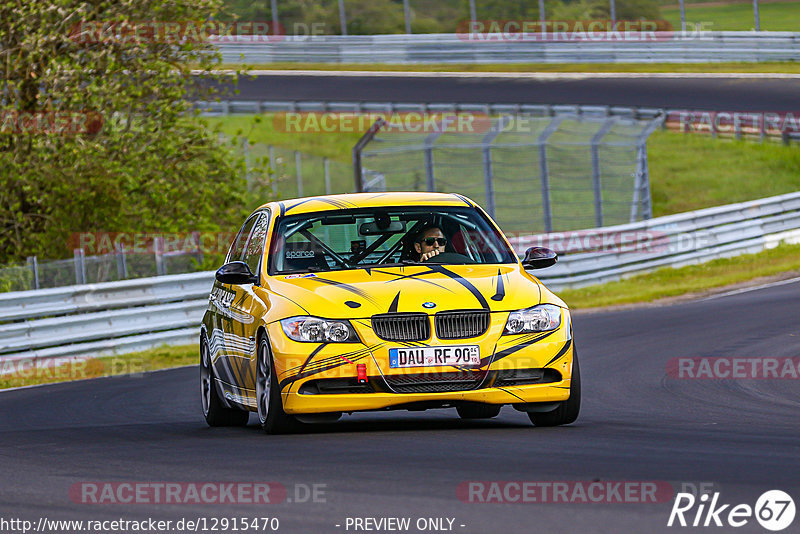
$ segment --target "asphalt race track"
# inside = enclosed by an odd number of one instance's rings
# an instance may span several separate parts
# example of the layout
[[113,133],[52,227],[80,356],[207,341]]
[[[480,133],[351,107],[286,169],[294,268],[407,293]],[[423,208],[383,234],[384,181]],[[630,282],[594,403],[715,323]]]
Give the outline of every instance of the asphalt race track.
[[[277,517],[284,533],[345,533],[346,517],[410,517],[413,525],[418,518],[454,517],[453,531],[467,533],[572,532],[730,532],[733,528],[666,528],[673,497],[656,503],[470,503],[457,498],[457,486],[465,481],[663,481],[679,492],[683,484],[708,484],[724,503],[754,505],[761,492],[778,488],[800,498],[800,427],[800,381],[787,379],[745,380],[692,380],[666,377],[667,362],[674,357],[721,356],[759,358],[800,356],[800,283],[796,282],[708,300],[622,311],[575,314],[574,329],[584,380],[583,413],[574,425],[556,428],[534,428],[523,414],[506,407],[493,421],[462,422],[453,410],[359,414],[299,435],[267,436],[252,422],[248,428],[208,428],[201,418],[197,367],[184,368],[131,377],[119,377],[0,392],[1,511],[3,517],[65,519]],[[77,504],[69,499],[70,486],[85,481],[190,482],[279,482],[288,489],[288,498],[296,501],[296,485],[326,484],[318,502],[287,502],[264,505]],[[736,532],[766,532],[753,520]],[[786,532],[798,532],[799,518]]]
[[486,74],[461,76],[390,74],[323,73],[319,74],[285,72],[259,75],[255,79],[242,77],[239,82],[239,94],[224,97],[233,100],[254,100],[337,101],[346,102],[363,101],[488,103],[573,104],[650,107],[676,109],[692,109],[751,112],[798,112],[798,95],[800,91],[800,77],[754,77],[685,75],[672,77],[609,75],[597,77],[580,75],[528,77],[522,76],[495,77]]

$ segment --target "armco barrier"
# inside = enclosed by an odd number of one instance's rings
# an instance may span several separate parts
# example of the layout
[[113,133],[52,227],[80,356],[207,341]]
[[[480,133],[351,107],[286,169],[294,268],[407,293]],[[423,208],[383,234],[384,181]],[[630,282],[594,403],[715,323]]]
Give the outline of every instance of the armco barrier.
[[491,34],[474,39],[462,34],[373,35],[369,36],[289,36],[270,42],[241,42],[246,37],[239,37],[239,41],[217,44],[224,63],[233,64],[239,63],[264,65],[279,62],[328,63],[383,63],[396,64],[451,63],[640,63],[668,62],[675,63],[744,61],[795,61],[800,59],[800,33],[781,32],[728,31],[722,32],[659,32],[650,40],[588,40],[567,42],[543,39],[534,33],[520,39],[517,35]]
[[[661,217],[634,223],[581,232],[533,236],[519,236],[511,239],[516,252],[522,255],[529,246],[549,246],[560,253],[559,262],[553,267],[535,274],[551,288],[578,287],[618,280],[624,277],[646,272],[662,267],[677,267],[745,253],[755,253],[784,241],[794,243],[800,242],[800,192],[770,198]],[[600,245],[600,250],[585,250],[586,242],[591,246]],[[612,236],[604,247],[603,236]]]
[[[199,326],[213,280],[213,271],[98,284],[0,294],[0,362],[23,359],[44,359],[112,354],[143,350],[154,346],[197,343]],[[609,281],[667,266],[676,267],[744,253],[758,252],[784,241],[800,243],[800,196],[799,192],[759,200],[683,213],[625,225],[561,234],[517,236],[511,239],[517,253],[522,254],[527,247],[537,245],[551,246],[561,253],[559,264],[546,270],[533,272],[552,288],[576,287]]]

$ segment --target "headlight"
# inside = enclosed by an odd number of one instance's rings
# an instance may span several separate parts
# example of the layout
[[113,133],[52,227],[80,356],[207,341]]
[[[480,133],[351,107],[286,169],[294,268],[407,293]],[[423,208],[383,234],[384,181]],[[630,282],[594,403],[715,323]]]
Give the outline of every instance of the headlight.
[[285,319],[280,321],[283,330],[290,339],[301,342],[357,342],[359,340],[353,328],[347,320],[331,320],[314,317],[302,316]]
[[553,330],[559,327],[561,323],[561,308],[552,304],[541,304],[528,309],[512,312],[509,316],[504,330],[504,334],[513,334],[543,332]]

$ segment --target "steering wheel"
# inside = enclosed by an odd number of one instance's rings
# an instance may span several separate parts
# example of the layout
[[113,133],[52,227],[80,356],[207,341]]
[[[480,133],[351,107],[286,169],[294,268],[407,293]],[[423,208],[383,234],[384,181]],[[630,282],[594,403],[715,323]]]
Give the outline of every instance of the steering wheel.
[[424,263],[433,263],[431,264],[440,263],[467,264],[473,264],[477,262],[462,254],[453,252],[443,252],[433,256],[424,261]]

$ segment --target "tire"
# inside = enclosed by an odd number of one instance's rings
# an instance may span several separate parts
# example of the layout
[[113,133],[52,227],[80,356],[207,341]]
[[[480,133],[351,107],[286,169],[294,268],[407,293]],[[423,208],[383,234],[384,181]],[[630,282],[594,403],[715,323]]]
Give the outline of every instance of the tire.
[[249,412],[234,408],[228,408],[219,397],[218,389],[215,383],[208,340],[204,333],[201,338],[200,349],[201,398],[203,414],[208,425],[212,427],[229,426],[246,426],[249,418]]
[[463,419],[488,419],[497,416],[500,412],[502,405],[482,404],[464,404],[456,407],[459,416]]
[[536,426],[544,426],[542,427],[564,425],[572,423],[577,419],[580,411],[581,397],[581,389],[580,372],[578,360],[577,351],[573,351],[573,369],[570,390],[570,397],[561,403],[558,408],[550,412],[528,412],[528,416],[531,422]]
[[300,423],[292,416],[285,413],[282,404],[280,389],[274,369],[274,362],[270,345],[265,334],[260,337],[257,359],[256,396],[258,417],[263,430],[268,434],[280,434],[292,432],[299,429]]

